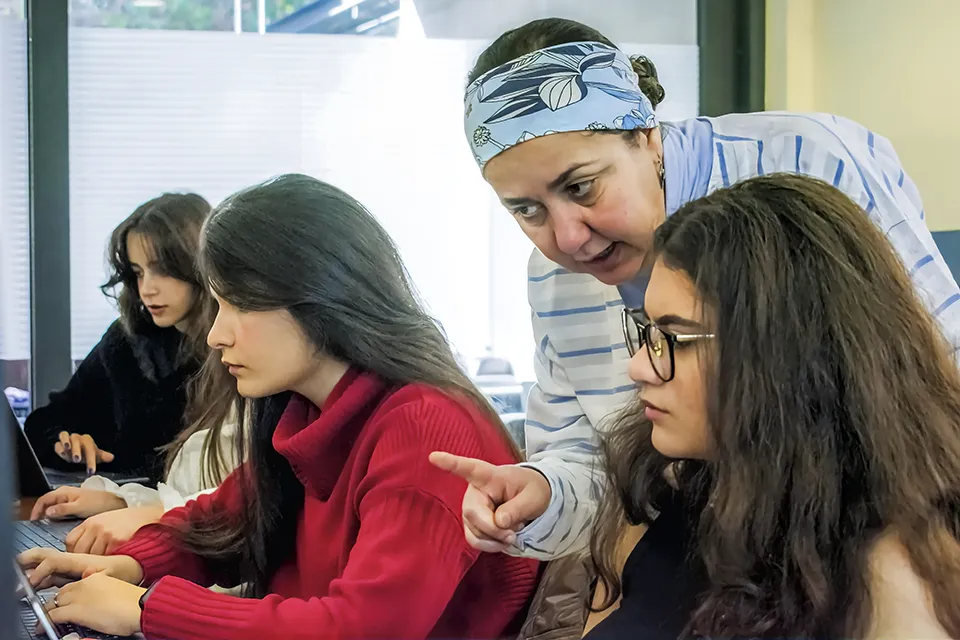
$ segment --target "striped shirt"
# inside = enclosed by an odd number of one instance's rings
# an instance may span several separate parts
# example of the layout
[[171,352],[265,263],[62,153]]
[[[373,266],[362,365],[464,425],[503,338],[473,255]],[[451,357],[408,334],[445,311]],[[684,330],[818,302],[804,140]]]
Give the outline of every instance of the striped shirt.
[[[537,382],[529,397],[525,434],[528,463],[546,476],[553,492],[547,512],[521,531],[513,553],[546,560],[583,549],[589,541],[590,527],[606,482],[597,457],[597,429],[603,431],[610,416],[636,396],[636,387],[627,374],[628,357],[619,320],[627,290],[605,285],[590,276],[567,272],[535,250],[528,265],[528,293],[537,348],[535,359]],[[905,172],[890,142],[849,119],[823,114],[769,113],[702,118],[665,127],[664,147],[667,181],[667,213],[671,213],[684,203],[712,191],[755,176],[777,172],[805,174],[825,180],[852,197],[885,234],[905,264],[920,296],[956,350],[960,345],[960,291],[924,222],[924,212],[917,188]]]

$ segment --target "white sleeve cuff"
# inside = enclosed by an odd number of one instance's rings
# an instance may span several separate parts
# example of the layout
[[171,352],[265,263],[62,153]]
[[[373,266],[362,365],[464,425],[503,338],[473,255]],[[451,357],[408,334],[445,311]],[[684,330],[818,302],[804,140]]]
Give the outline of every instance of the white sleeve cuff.
[[133,483],[120,486],[114,482],[100,476],[92,476],[81,484],[81,488],[106,492],[125,500],[127,508],[156,505],[160,503],[159,493],[155,490]]
[[542,560],[552,560],[555,554],[549,550],[541,547],[542,543],[554,533],[562,508],[563,499],[562,490],[559,479],[546,466],[535,463],[520,463],[520,466],[536,470],[544,476],[550,485],[551,493],[549,504],[544,513],[530,523],[517,533],[515,546],[506,553],[513,555]]

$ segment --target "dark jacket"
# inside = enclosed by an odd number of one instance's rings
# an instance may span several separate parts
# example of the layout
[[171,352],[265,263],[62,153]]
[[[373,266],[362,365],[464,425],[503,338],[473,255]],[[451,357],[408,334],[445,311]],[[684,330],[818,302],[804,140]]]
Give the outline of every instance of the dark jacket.
[[128,335],[118,321],[110,326],[100,341],[82,362],[62,391],[52,393],[48,404],[33,411],[25,421],[25,431],[42,465],[61,470],[83,469],[80,465],[65,462],[56,455],[54,446],[61,431],[91,435],[99,447],[115,454],[115,462],[97,465],[100,470],[144,475],[156,482],[162,479],[164,455],[156,449],[171,442],[184,426],[187,380],[199,370],[195,361],[177,364],[183,334],[174,328],[162,329],[147,323],[133,335]]
[[593,589],[594,575],[588,556],[584,554],[573,554],[551,561],[546,565],[530,606],[526,619],[516,640],[580,640],[587,620]]

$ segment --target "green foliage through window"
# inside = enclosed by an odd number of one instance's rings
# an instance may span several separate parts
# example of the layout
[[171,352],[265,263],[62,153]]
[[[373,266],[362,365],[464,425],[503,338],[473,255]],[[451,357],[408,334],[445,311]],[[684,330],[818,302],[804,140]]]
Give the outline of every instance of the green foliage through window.
[[[211,31],[234,31],[234,0],[71,0],[71,24],[75,26],[144,29],[198,30]],[[283,18],[316,0],[265,0],[266,25]],[[241,16],[243,31],[254,32],[258,29],[257,0],[241,0]]]

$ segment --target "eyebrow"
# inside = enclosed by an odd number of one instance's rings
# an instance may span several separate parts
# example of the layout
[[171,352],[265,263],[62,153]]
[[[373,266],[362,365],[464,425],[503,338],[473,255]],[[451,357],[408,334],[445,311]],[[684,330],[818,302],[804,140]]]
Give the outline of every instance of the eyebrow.
[[[593,163],[592,161],[579,163],[572,165],[565,170],[556,178],[548,184],[548,189],[552,191],[558,189],[566,183],[574,172]],[[506,206],[521,206],[533,204],[539,204],[539,202],[530,198],[503,198],[502,203]]]
[[555,190],[563,185],[575,171],[593,163],[590,162],[584,162],[572,165],[569,167],[548,185],[549,190]]
[[702,331],[703,327],[701,324],[693,320],[671,314],[658,317],[655,322],[658,326],[671,326],[680,327],[696,331]]
[[501,201],[505,206],[509,207],[526,206],[524,205],[538,204],[538,202],[532,199],[528,198],[503,198]]

